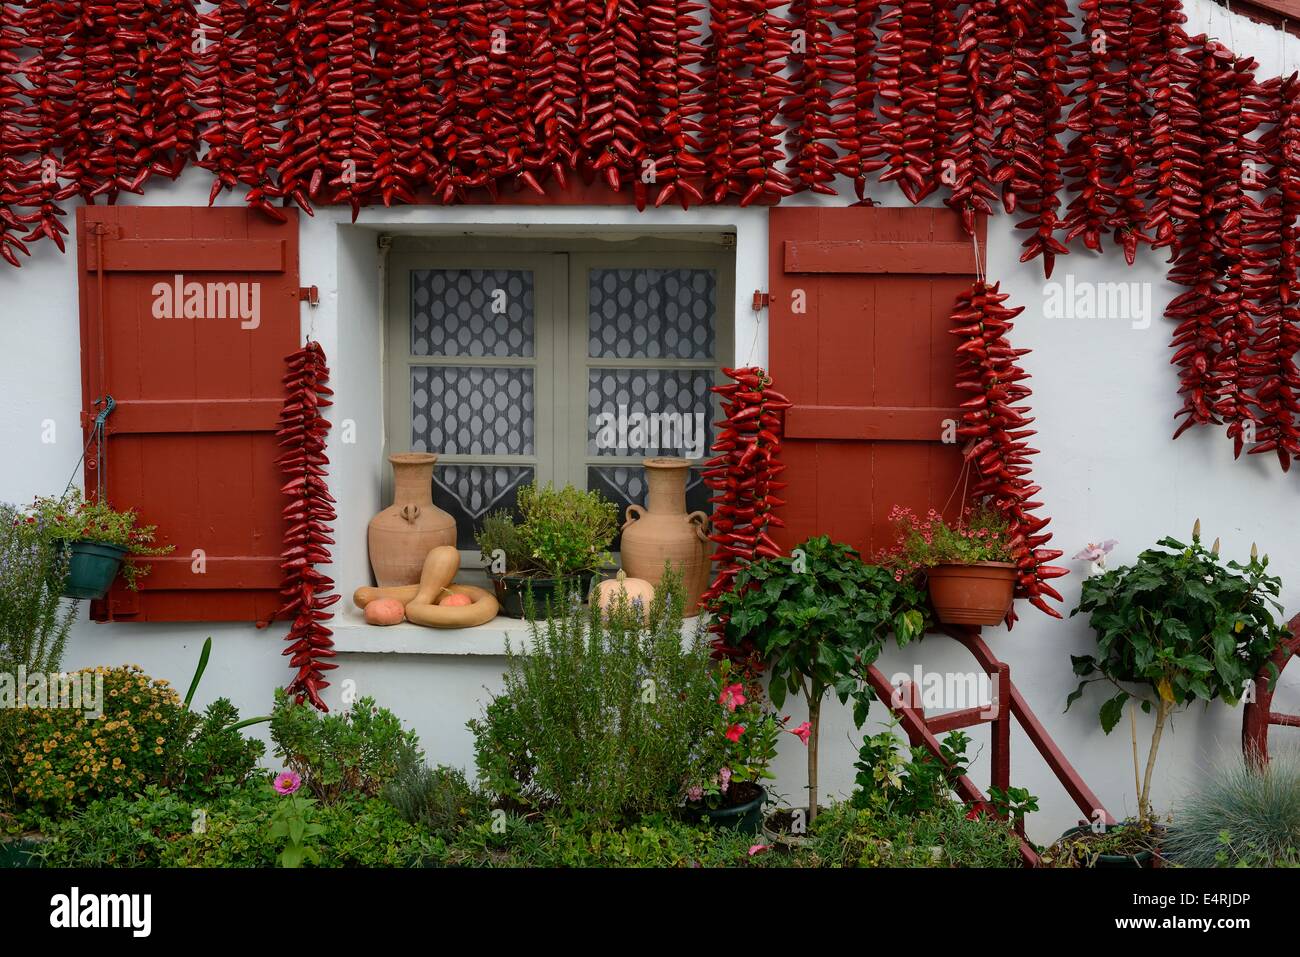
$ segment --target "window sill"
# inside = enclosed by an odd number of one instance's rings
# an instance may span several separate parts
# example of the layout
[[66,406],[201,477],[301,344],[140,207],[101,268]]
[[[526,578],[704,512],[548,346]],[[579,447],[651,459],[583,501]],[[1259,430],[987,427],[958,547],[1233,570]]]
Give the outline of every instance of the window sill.
[[[405,622],[390,626],[375,626],[367,624],[359,617],[345,615],[327,624],[333,631],[334,650],[339,654],[465,656],[505,657],[507,640],[512,648],[527,653],[531,646],[529,627],[527,620],[499,616],[485,625],[456,629],[435,629]],[[686,618],[683,625],[683,636],[694,634],[697,618]]]

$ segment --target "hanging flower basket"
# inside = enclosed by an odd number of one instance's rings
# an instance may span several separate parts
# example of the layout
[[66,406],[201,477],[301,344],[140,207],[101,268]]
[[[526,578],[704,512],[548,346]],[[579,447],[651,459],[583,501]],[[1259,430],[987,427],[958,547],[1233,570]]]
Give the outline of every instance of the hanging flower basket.
[[68,571],[62,590],[64,598],[100,600],[106,595],[119,572],[128,550],[124,547],[92,541],[76,541],[67,543],[61,541],[54,544],[62,562],[62,553],[67,553]]
[[930,598],[938,619],[945,624],[996,625],[1002,622],[1012,604],[1017,573],[1016,564],[1009,562],[977,562],[972,564],[939,564],[928,569],[927,576]]

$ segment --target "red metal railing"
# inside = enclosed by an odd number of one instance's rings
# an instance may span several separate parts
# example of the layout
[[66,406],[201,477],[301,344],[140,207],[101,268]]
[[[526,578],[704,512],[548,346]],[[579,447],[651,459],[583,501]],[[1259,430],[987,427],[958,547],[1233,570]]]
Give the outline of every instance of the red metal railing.
[[[1010,741],[1012,720],[1017,721],[1067,792],[1090,822],[1100,820],[1108,825],[1116,822],[1060,750],[1012,682],[1009,665],[998,660],[981,637],[978,627],[946,626],[941,630],[967,648],[987,675],[994,680],[994,698],[989,707],[973,707],[927,718],[914,685],[909,681],[896,689],[876,665],[870,666],[867,678],[874,691],[898,719],[913,746],[923,746],[938,760],[943,761],[938,734],[987,723],[991,725],[991,762],[990,787],[1006,790],[1010,785]],[[968,806],[986,805],[989,799],[967,776],[961,775],[954,784],[956,792]],[[1040,862],[1038,853],[1018,826],[1021,856],[1027,866],[1035,866]]]
[[1293,656],[1300,653],[1300,613],[1290,620],[1287,626],[1292,636],[1283,642],[1257,674],[1255,681],[1255,700],[1246,704],[1243,717],[1243,751],[1247,760],[1258,766],[1268,762],[1268,737],[1270,725],[1300,727],[1300,716],[1272,711],[1272,702],[1275,688],[1270,688],[1272,668],[1280,673]]

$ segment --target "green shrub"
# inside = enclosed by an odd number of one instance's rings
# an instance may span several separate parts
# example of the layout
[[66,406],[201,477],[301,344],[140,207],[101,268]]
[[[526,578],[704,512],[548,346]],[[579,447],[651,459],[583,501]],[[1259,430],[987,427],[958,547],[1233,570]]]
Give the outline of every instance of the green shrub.
[[21,665],[30,673],[59,671],[68,633],[76,616],[76,603],[61,601],[62,585],[67,573],[67,556],[55,549],[41,526],[39,535],[25,530],[26,521],[12,506],[0,504],[0,672],[13,675]]
[[474,822],[486,819],[488,815],[488,802],[472,788],[461,770],[444,766],[430,767],[422,763],[413,763],[400,771],[397,777],[384,791],[384,798],[395,807],[407,822],[418,825],[430,833],[449,838],[459,829]]
[[169,771],[168,780],[185,799],[196,801],[211,800],[230,790],[237,789],[259,776],[259,762],[265,751],[265,746],[258,740],[244,737],[235,727],[241,718],[237,709],[226,697],[213,702],[201,716],[188,711],[185,722],[187,744],[180,750],[174,767]]
[[517,524],[506,511],[498,511],[488,516],[476,540],[484,557],[490,559],[495,550],[500,549],[505,554],[506,572],[520,574],[542,574],[558,578],[596,569],[611,562],[608,549],[618,531],[617,507],[598,492],[581,490],[569,485],[556,490],[552,485],[540,486],[535,483],[519,488],[516,501],[521,519]]
[[[1249,562],[1221,561],[1218,540],[1209,550],[1202,545],[1198,519],[1189,545],[1167,537],[1139,555],[1135,564],[1106,571],[1083,581],[1080,605],[1071,614],[1087,612],[1098,641],[1095,655],[1071,656],[1075,674],[1083,679],[1066,700],[1067,711],[1090,683],[1102,681],[1117,691],[1100,706],[1099,721],[1108,735],[1119,722],[1131,698],[1156,717],[1138,792],[1139,822],[1151,823],[1150,790],[1162,735],[1175,712],[1196,700],[1207,702],[1220,698],[1233,705],[1288,632],[1273,616],[1283,608],[1278,601],[1282,582],[1268,573],[1268,556],[1260,557],[1252,546]],[[1136,765],[1136,720],[1131,725]]]
[[[63,867],[276,867],[281,847],[269,837],[271,820],[282,799],[263,783],[231,791],[214,803],[188,802],[173,793],[152,787],[136,798],[117,797],[94,803],[56,827],[41,852],[45,865]],[[331,806],[319,805],[315,819],[325,828],[316,845],[322,867],[414,867],[439,856],[439,844],[421,829],[404,821],[397,809],[377,798],[348,797]]]
[[467,722],[467,727],[475,737],[475,760],[480,786],[500,803],[510,805],[531,804],[540,797],[534,780],[536,769],[535,760],[529,748],[529,732],[521,714],[507,694],[495,696],[487,705],[482,720],[472,719]]
[[12,771],[16,781],[15,794],[19,803],[39,806],[55,815],[100,798],[133,793],[148,784],[164,781],[178,742],[183,740],[186,712],[179,697],[166,680],[153,680],[135,665],[112,668],[102,667],[76,672],[83,682],[103,679],[102,715],[87,718],[85,709],[64,707],[24,710],[19,723]]
[[803,866],[824,867],[1000,867],[1018,867],[1021,863],[1018,838],[1006,823],[983,816],[970,818],[965,807],[956,801],[945,801],[915,816],[861,808],[846,802],[835,805],[819,816],[810,829],[811,840],[803,851]]
[[1241,759],[1212,770],[1199,783],[1195,791],[1176,808],[1173,821],[1162,847],[1162,853],[1173,863],[1191,867],[1235,866],[1275,866],[1300,863],[1300,752],[1291,750],[1273,754],[1269,763],[1257,771]]
[[402,729],[401,720],[368,697],[359,698],[348,711],[323,715],[309,705],[297,703],[281,689],[277,691],[271,719],[271,733],[277,756],[283,759],[288,769],[300,775],[304,786],[318,800],[325,804],[334,803],[347,794],[377,797],[402,768],[413,762],[423,761],[416,733]]
[[[505,701],[470,726],[476,735],[476,754],[489,759],[479,770],[486,787],[497,794],[541,796],[568,811],[582,811],[610,824],[676,807],[685,781],[697,773],[698,745],[713,726],[714,704],[706,641],[699,630],[685,649],[682,641],[683,599],[680,580],[669,576],[656,591],[646,624],[625,599],[617,602],[607,615],[598,608],[574,608],[543,623],[531,622],[532,649],[527,655],[508,647]],[[521,775],[507,785],[501,778],[514,772]]]

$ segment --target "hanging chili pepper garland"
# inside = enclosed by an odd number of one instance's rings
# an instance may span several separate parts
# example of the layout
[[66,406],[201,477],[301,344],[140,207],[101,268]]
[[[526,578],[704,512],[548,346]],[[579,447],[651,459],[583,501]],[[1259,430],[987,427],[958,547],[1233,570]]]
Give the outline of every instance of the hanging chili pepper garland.
[[1259,160],[1265,165],[1260,182],[1270,190],[1268,198],[1247,216],[1247,232],[1251,242],[1264,248],[1255,268],[1245,279],[1255,305],[1256,335],[1245,361],[1255,393],[1251,401],[1258,411],[1255,443],[1249,450],[1250,454],[1276,453],[1283,471],[1289,470],[1292,459],[1300,457],[1300,371],[1296,360],[1300,352],[1300,259],[1296,248],[1300,240],[1300,99],[1300,76],[1272,79],[1256,90],[1256,109],[1272,125],[1258,140]]
[[1248,391],[1250,380],[1246,358],[1255,333],[1250,292],[1246,284],[1246,270],[1262,267],[1261,252],[1247,241],[1246,220],[1260,211],[1257,202],[1247,191],[1246,181],[1259,179],[1259,164],[1254,142],[1249,136],[1259,125],[1260,117],[1247,108],[1249,92],[1253,86],[1255,61],[1232,56],[1224,65],[1218,111],[1211,119],[1224,142],[1212,159],[1216,174],[1215,205],[1219,220],[1214,233],[1217,269],[1221,278],[1214,317],[1219,343],[1209,374],[1215,381],[1212,400],[1216,413],[1225,421],[1227,435],[1234,441],[1234,455],[1240,457],[1248,435],[1253,435],[1255,418]]
[[1016,225],[1030,234],[1023,242],[1022,263],[1042,257],[1045,275],[1051,277],[1056,256],[1068,254],[1068,247],[1056,236],[1063,226],[1059,213],[1064,182],[1063,171],[1065,148],[1060,138],[1066,128],[1062,115],[1069,98],[1064,91],[1070,77],[1066,60],[1069,12],[1064,0],[1042,0],[1028,18],[1020,24],[1013,53],[1014,103],[1011,122],[1005,127],[1001,150],[1007,161],[994,173],[994,180],[1003,183],[1003,207],[1010,213],[1020,210],[1031,214]]
[[649,101],[642,125],[652,164],[653,181],[659,188],[653,202],[656,208],[670,201],[678,201],[684,210],[705,199],[695,184],[705,171],[701,140],[703,95],[698,67],[704,60],[703,46],[696,40],[702,23],[697,15],[705,6],[688,0],[658,0],[645,7],[645,30],[646,50],[643,61],[644,79]]
[[[787,398],[771,388],[771,378],[759,367],[736,368],[722,368],[722,372],[734,382],[711,389],[721,396],[725,420],[716,424],[722,428],[710,450],[719,454],[708,461],[703,481],[718,493],[711,500],[714,506],[709,537],[716,547],[711,559],[717,566],[717,575],[701,600],[705,607],[732,588],[734,578],[744,566],[761,559],[781,557],[781,550],[768,531],[785,525],[773,512],[786,502],[776,494],[786,487],[777,477],[786,468],[779,460],[785,410],[791,406]],[[718,637],[713,643],[715,654],[753,665],[756,658],[753,646],[731,648],[724,639],[726,616],[718,616],[711,628]]]
[[1241,296],[1243,261],[1241,233],[1243,212],[1255,203],[1244,194],[1241,181],[1248,147],[1244,136],[1259,122],[1243,115],[1242,98],[1251,81],[1250,65],[1239,60],[1225,47],[1202,36],[1189,41],[1188,58],[1195,67],[1194,87],[1197,107],[1195,132],[1176,132],[1176,142],[1183,141],[1200,158],[1197,173],[1188,177],[1188,196],[1178,197],[1178,211],[1187,214],[1178,238],[1180,251],[1167,275],[1170,281],[1189,288],[1169,302],[1165,317],[1178,323],[1171,344],[1176,351],[1170,362],[1179,366],[1183,407],[1174,416],[1183,420],[1173,434],[1175,439],[1196,424],[1220,424],[1226,415],[1238,455],[1243,445],[1245,423],[1254,419],[1250,407],[1232,393],[1239,390],[1240,351],[1253,335]]
[[282,50],[277,48],[283,37],[285,11],[272,4],[249,5],[237,0],[225,0],[201,17],[191,81],[194,99],[201,111],[195,118],[199,138],[208,148],[196,164],[215,174],[208,202],[213,203],[221,191],[242,184],[248,188],[244,201],[280,223],[287,219],[277,202],[285,196],[275,176],[280,159],[282,113],[278,95]]
[[1146,78],[1146,89],[1150,100],[1151,114],[1137,138],[1139,154],[1139,189],[1145,193],[1148,214],[1142,229],[1151,237],[1152,248],[1171,248],[1176,256],[1178,249],[1178,230],[1185,211],[1177,196],[1195,188],[1197,155],[1179,152],[1179,132],[1195,128],[1195,105],[1189,95],[1189,86],[1194,82],[1195,68],[1185,55],[1188,39],[1182,26],[1186,21],[1179,0],[1156,0],[1149,6],[1154,8],[1155,36],[1149,48],[1150,70]]
[[708,196],[716,203],[738,196],[740,206],[775,201],[796,191],[793,181],[778,167],[782,158],[782,127],[779,122],[782,107],[790,93],[789,81],[782,73],[791,49],[789,21],[773,12],[786,5],[784,0],[713,0],[707,61],[709,78],[707,105],[712,140],[708,145]]
[[[1045,547],[1053,535],[1044,530],[1051,519],[1033,514],[1043,503],[1031,500],[1041,489],[1030,479],[1030,457],[1038,452],[1025,441],[1036,432],[1028,427],[1034,420],[1024,402],[1032,392],[1023,382],[1029,377],[1016,361],[1030,350],[1012,348],[1008,338],[1014,318],[1024,309],[1004,307],[1008,295],[979,279],[957,299],[951,333],[958,337],[957,388],[973,396],[961,404],[963,411],[957,435],[967,441],[963,456],[975,479],[969,490],[970,501],[989,503],[1008,522],[1013,561],[1019,568],[1015,593],[1054,618],[1062,616],[1047,600],[1062,601],[1062,596],[1048,581],[1069,573],[1067,569],[1049,564],[1063,552]],[[1006,617],[1008,628],[1018,619],[1013,608]]]
[[842,57],[835,59],[833,77],[839,88],[833,97],[832,126],[837,148],[842,154],[836,163],[836,171],[852,179],[859,202],[865,201],[869,177],[886,165],[880,119],[875,104],[879,89],[878,38],[875,30],[882,0],[862,0],[841,10],[836,22],[846,33],[847,48]]
[[882,33],[877,59],[880,64],[881,129],[886,165],[879,177],[880,182],[896,182],[906,198],[915,205],[938,188],[938,144],[943,140],[937,123],[939,76],[954,27],[953,0],[903,0],[883,15],[880,22]]
[[25,228],[19,210],[31,187],[32,165],[22,161],[21,154],[28,152],[21,144],[23,139],[21,123],[21,116],[25,108],[22,85],[18,81],[20,58],[17,51],[25,45],[19,26],[17,5],[0,2],[0,255],[14,267],[21,265],[18,255],[29,256],[30,252],[21,235]]
[[327,659],[334,657],[332,631],[324,623],[333,617],[327,609],[343,596],[331,593],[335,583],[314,567],[332,561],[328,546],[335,544],[329,524],[337,518],[327,484],[326,434],[331,424],[321,416],[321,408],[330,406],[329,370],[320,344],[310,340],[302,349],[285,358],[289,370],[283,380],[289,393],[280,417],[279,444],[287,450],[277,461],[288,481],[281,489],[291,500],[283,510],[287,527],[284,539],[281,594],[285,601],[276,616],[295,615],[286,639],[290,646],[283,650],[296,674],[285,689],[301,703],[306,700],[323,712],[328,710],[319,693],[329,685],[323,673],[338,666]]
[[1012,97],[1011,23],[1005,18],[995,0],[979,0],[969,6],[958,23],[954,50],[945,58],[938,99],[939,118],[948,135],[939,152],[940,179],[949,189],[944,204],[958,212],[967,234],[975,234],[977,214],[992,214],[996,193],[990,178],[996,162],[995,149],[1000,116],[1009,116]]
[[831,196],[837,195],[834,183],[836,172],[836,151],[830,144],[836,140],[832,113],[833,83],[836,62],[852,62],[853,44],[851,35],[833,36],[833,25],[840,12],[833,0],[797,0],[790,5],[789,16],[792,27],[802,33],[801,48],[792,50],[793,69],[792,94],[784,112],[791,125],[793,147],[788,166],[792,177],[800,188]]

